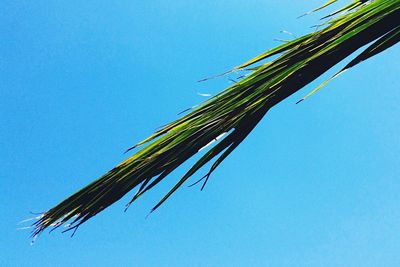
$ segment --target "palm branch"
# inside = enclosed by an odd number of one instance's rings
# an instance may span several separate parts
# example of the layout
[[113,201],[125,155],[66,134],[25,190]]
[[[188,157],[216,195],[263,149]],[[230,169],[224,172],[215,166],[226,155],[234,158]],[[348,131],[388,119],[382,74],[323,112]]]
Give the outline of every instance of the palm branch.
[[[313,94],[329,81],[350,68],[396,44],[400,37],[400,0],[377,0],[373,1],[355,0],[343,8],[328,15],[316,31],[280,45],[236,67],[228,72],[247,71],[247,76],[173,122],[168,124],[127,151],[145,146],[130,157],[104,175],[41,215],[34,224],[33,237],[50,227],[55,229],[66,223],[66,231],[75,230],[82,224],[120,199],[133,189],[137,190],[127,207],[146,192],[158,184],[189,159],[200,152],[201,157],[156,205],[152,208],[151,213],[168,199],[177,189],[206,164],[215,159],[206,175],[195,183],[202,182],[202,190],[211,174],[248,135],[271,108],[308,84],[363,46],[369,45],[334,76],[306,96],[303,100]],[[313,12],[319,10],[337,1],[331,0]]]

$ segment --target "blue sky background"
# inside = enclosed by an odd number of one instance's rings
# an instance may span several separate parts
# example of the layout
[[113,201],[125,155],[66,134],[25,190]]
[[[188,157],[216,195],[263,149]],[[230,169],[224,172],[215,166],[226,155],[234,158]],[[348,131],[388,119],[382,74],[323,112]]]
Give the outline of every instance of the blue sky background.
[[161,125],[174,119],[179,111],[205,100],[196,93],[216,93],[231,84],[227,77],[198,84],[198,79],[224,71],[278,44],[273,38],[292,38],[278,31],[287,30],[298,36],[308,32],[322,14],[296,20],[298,15],[319,5],[324,1],[209,0],[201,1],[178,0],[174,1],[15,1],[3,0],[0,12],[0,206],[2,213],[0,224],[0,266],[400,266],[400,138],[399,45],[346,73],[299,106],[294,103],[326,78],[328,74],[272,109],[256,129],[213,175],[205,190],[183,187],[155,213],[145,219],[150,209],[189,166],[184,166],[159,187],[142,198],[124,214],[123,210],[128,196],[81,227],[74,238],[59,232],[44,234],[30,247],[29,231],[17,231],[17,222],[30,217],[29,212],[44,211],[99,176],[124,159],[123,151]]

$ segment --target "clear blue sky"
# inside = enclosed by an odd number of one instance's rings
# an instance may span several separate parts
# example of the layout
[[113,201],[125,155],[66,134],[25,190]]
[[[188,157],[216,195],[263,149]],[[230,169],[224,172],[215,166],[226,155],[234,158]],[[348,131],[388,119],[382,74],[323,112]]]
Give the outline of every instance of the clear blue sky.
[[400,90],[399,74],[400,46],[395,47],[346,73],[300,105],[293,104],[326,78],[322,78],[274,108],[249,137],[213,175],[205,190],[183,187],[155,213],[145,220],[149,210],[185,170],[186,165],[155,190],[142,198],[124,214],[123,210],[129,196],[80,227],[75,238],[56,232],[42,234],[34,246],[30,246],[29,231],[17,231],[17,222],[30,217],[30,213],[44,211],[126,158],[123,151],[161,125],[174,119],[179,111],[205,100],[196,93],[216,93],[230,84],[228,77],[199,84],[198,79],[224,71],[278,44],[273,38],[292,38],[278,31],[287,30],[298,36],[311,30],[321,14],[300,19],[295,17],[325,1],[212,0],[198,1],[179,0],[175,1],[27,1],[3,0],[0,14],[0,202],[2,214],[0,222],[0,266],[400,266]]

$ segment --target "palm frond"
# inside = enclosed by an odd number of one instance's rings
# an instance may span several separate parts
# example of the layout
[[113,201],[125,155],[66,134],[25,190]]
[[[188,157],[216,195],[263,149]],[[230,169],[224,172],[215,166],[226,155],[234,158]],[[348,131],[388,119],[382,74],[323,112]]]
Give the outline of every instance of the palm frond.
[[[233,69],[232,71],[250,69],[252,73],[175,121],[165,126],[129,150],[134,149],[142,145],[146,146],[94,182],[83,188],[43,214],[34,224],[34,237],[51,226],[55,229],[64,224],[70,222],[66,231],[75,230],[82,224],[121,198],[133,189],[138,188],[128,206],[146,192],[163,180],[186,161],[203,149],[207,151],[187,172],[165,196],[153,207],[152,212],[163,203],[184,183],[201,168],[216,158],[209,171],[202,179],[203,187],[212,173],[221,163],[248,135],[268,111],[272,107],[308,84],[341,61],[365,45],[373,43],[347,65],[338,74],[383,51],[399,41],[400,25],[400,0],[377,0],[373,1],[354,1],[342,9],[330,15],[331,19],[324,23],[324,28],[281,45],[260,55]],[[275,59],[264,62],[273,55],[280,55]],[[336,1],[330,1],[318,10]]]

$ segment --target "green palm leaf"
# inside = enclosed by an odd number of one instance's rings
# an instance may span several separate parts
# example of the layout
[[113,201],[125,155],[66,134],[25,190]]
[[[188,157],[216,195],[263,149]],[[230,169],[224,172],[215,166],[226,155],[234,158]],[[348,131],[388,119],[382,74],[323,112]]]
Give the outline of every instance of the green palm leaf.
[[[137,192],[127,206],[156,185],[182,164],[203,149],[209,150],[198,160],[152,210],[156,209],[165,201],[185,182],[202,167],[216,158],[209,171],[199,182],[203,182],[203,188],[211,174],[221,163],[248,135],[271,108],[312,81],[363,46],[371,44],[335,76],[369,58],[385,50],[399,41],[400,33],[400,0],[384,0],[366,1],[353,1],[353,2],[329,16],[330,20],[324,23],[322,29],[281,45],[260,55],[233,69],[232,71],[251,70],[249,75],[185,115],[161,129],[129,150],[146,145],[129,158],[95,181],[74,194],[43,214],[34,225],[33,235],[36,236],[49,227],[57,228],[69,221],[66,231],[75,230],[83,223],[111,205],[133,189],[137,188]],[[337,1],[329,1],[324,5],[314,11],[318,10]],[[273,55],[280,55],[275,59],[264,62]],[[308,96],[320,89],[324,84],[312,91]]]

